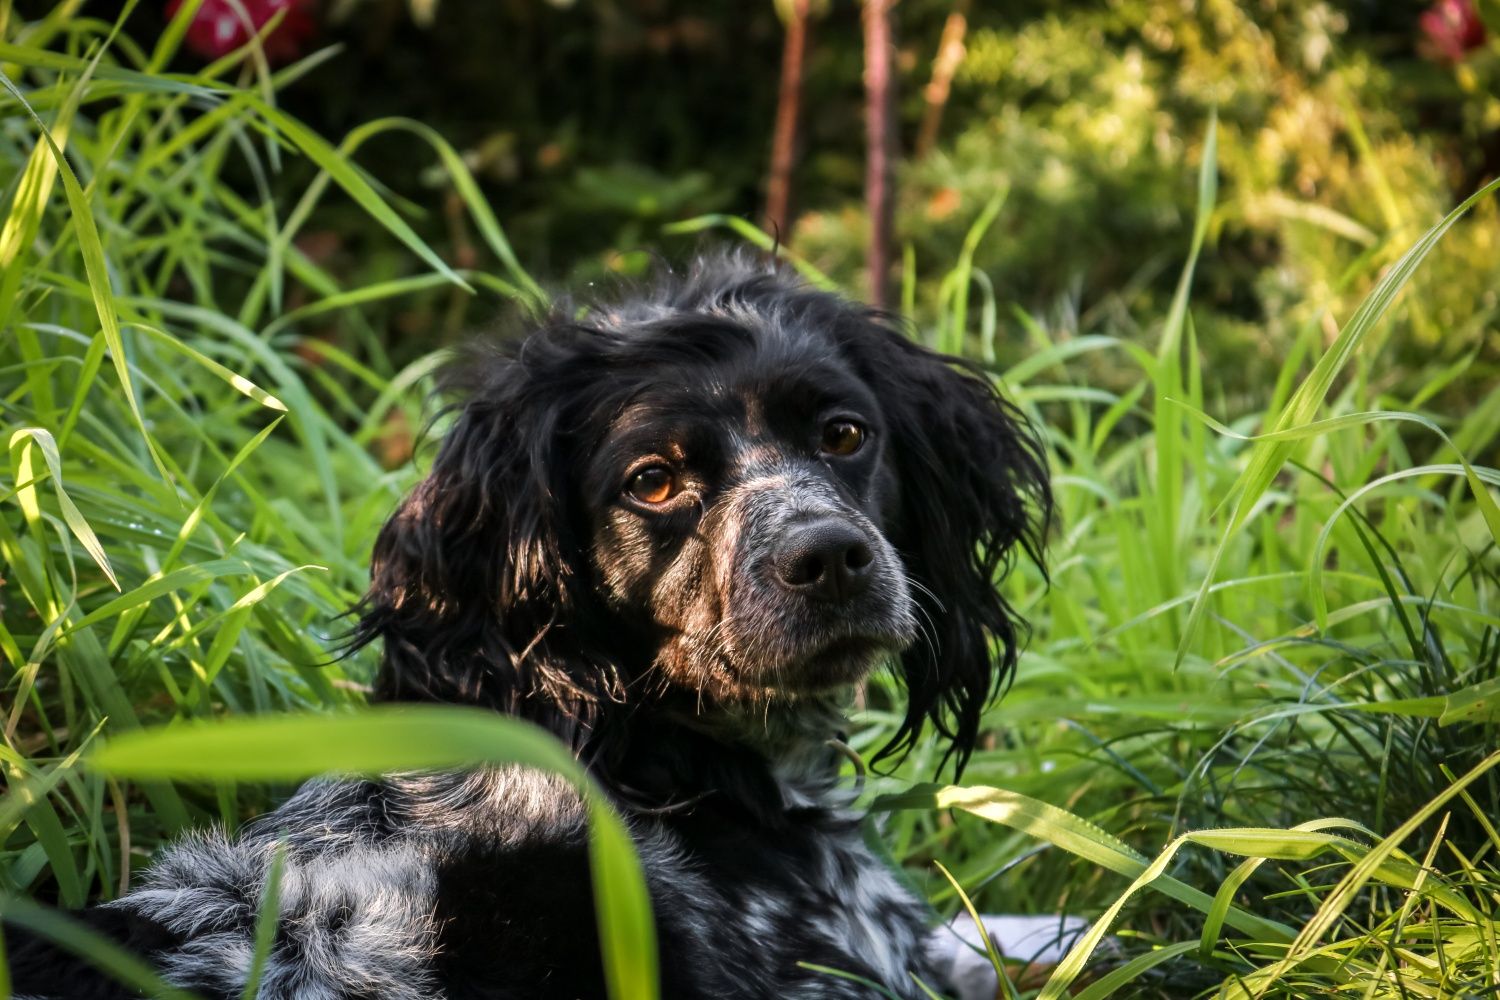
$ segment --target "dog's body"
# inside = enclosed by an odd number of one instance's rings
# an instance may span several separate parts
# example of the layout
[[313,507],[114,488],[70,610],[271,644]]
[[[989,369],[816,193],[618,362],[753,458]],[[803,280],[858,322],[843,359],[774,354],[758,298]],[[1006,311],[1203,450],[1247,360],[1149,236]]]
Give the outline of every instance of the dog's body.
[[[1018,622],[994,586],[1017,542],[1036,554],[1048,501],[1038,446],[986,381],[907,341],[880,316],[736,257],[700,261],[688,277],[583,316],[565,305],[536,333],[461,367],[462,401],[432,471],[382,531],[355,641],[385,643],[378,698],[480,704],[539,723],[570,744],[626,817],[647,874],[660,943],[665,997],[868,997],[871,987],[806,966],[846,971],[903,997],[923,996],[913,977],[940,986],[925,952],[929,914],[870,849],[837,784],[842,701],[871,667],[889,661],[909,692],[904,719],[887,752],[901,752],[930,721],[949,739],[960,765],[974,745],[981,709],[1014,662]],[[571,998],[603,995],[581,804],[565,784],[534,772],[509,768],[310,784],[235,840],[191,838],[167,850],[139,890],[91,912],[93,922],[155,963],[172,982],[215,996],[239,996],[250,968],[256,910],[277,843],[286,851],[278,928],[260,995],[279,998]],[[63,974],[28,943],[19,948],[17,993],[57,997],[128,996],[85,969]]]
[[[233,843],[214,837],[180,842],[158,861],[145,885],[111,908],[126,912],[173,982],[215,997],[239,996],[252,958],[254,917],[264,876],[280,839],[288,853],[281,885],[282,931],[262,980],[263,996],[309,998],[591,998],[604,996],[590,895],[583,807],[566,784],[531,771],[503,769],[462,776],[417,777],[373,783],[315,781]],[[812,806],[785,812],[773,828],[748,824],[736,809],[703,805],[687,814],[632,818],[632,828],[653,897],[665,997],[867,997],[866,987],[797,966],[802,961],[844,970],[895,986],[899,996],[917,996],[907,970],[935,982],[925,965],[926,912],[867,849],[853,820]],[[788,795],[800,798],[811,790],[787,785]]]

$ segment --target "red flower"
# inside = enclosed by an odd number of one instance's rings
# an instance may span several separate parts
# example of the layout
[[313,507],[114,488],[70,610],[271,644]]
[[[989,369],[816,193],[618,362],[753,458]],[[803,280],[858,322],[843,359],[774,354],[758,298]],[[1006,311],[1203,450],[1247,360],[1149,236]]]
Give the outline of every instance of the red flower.
[[[314,0],[204,0],[187,28],[185,40],[191,50],[206,59],[217,59],[243,45],[279,12],[285,11],[279,23],[262,42],[268,61],[284,64],[300,55],[304,46],[317,32],[318,25],[314,15]],[[167,17],[174,16],[184,0],[170,0],[166,8]]]
[[1419,51],[1426,57],[1440,62],[1453,63],[1461,62],[1467,52],[1484,44],[1486,37],[1485,28],[1477,13],[1471,0],[1440,0],[1420,16],[1419,24],[1423,37],[1418,44]]

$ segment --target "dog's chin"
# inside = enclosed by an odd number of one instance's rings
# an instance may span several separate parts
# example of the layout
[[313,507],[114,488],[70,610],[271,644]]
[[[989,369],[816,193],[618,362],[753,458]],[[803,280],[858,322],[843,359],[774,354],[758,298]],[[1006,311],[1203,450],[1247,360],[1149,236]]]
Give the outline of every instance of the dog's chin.
[[856,684],[882,663],[899,653],[911,641],[900,634],[881,635],[851,635],[810,643],[790,655],[749,663],[720,662],[712,673],[713,679],[704,691],[729,701],[782,701],[814,696]]
[[856,636],[833,640],[781,669],[780,675],[792,693],[816,694],[834,688],[853,684],[864,678],[881,660],[897,651],[898,646],[887,639]]

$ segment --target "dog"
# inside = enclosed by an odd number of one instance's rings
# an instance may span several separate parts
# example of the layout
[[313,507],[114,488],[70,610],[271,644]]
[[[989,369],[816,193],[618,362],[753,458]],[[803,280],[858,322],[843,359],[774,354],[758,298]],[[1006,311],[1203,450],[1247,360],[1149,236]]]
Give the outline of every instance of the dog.
[[[899,726],[871,763],[902,756],[931,725],[958,774],[977,744],[983,709],[1012,675],[1025,625],[995,586],[1019,552],[1040,563],[1051,505],[1043,449],[1033,428],[976,367],[918,346],[891,316],[805,284],[774,263],[734,252],[709,256],[601,303],[561,302],[525,335],[467,351],[445,370],[452,420],[429,472],[381,529],[351,645],[382,644],[375,699],[477,705],[536,723],[569,745],[626,819],[645,870],[659,941],[663,997],[838,998],[926,995],[916,981],[946,988],[931,951],[931,914],[869,845],[839,775],[849,694],[873,670],[888,666],[905,690]],[[154,965],[170,983],[213,997],[239,997],[250,969],[256,916],[273,855],[284,852],[278,928],[261,977],[260,997],[490,1000],[604,997],[580,797],[560,779],[515,766],[312,782],[233,839],[205,832],[167,847],[132,893],[86,912],[87,921]],[[127,997],[128,991],[35,940],[13,941],[14,990],[31,997]]]

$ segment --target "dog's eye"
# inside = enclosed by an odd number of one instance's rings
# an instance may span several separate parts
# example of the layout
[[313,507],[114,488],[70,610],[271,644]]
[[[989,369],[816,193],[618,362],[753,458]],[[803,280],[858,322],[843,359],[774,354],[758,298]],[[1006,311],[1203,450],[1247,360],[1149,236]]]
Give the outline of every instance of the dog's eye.
[[626,491],[631,497],[642,503],[654,505],[663,503],[673,497],[678,491],[678,486],[672,471],[664,466],[656,465],[642,469],[634,474],[627,484]]
[[825,425],[822,435],[821,449],[824,453],[839,456],[852,455],[862,447],[866,434],[865,429],[857,423],[846,420],[834,420]]

